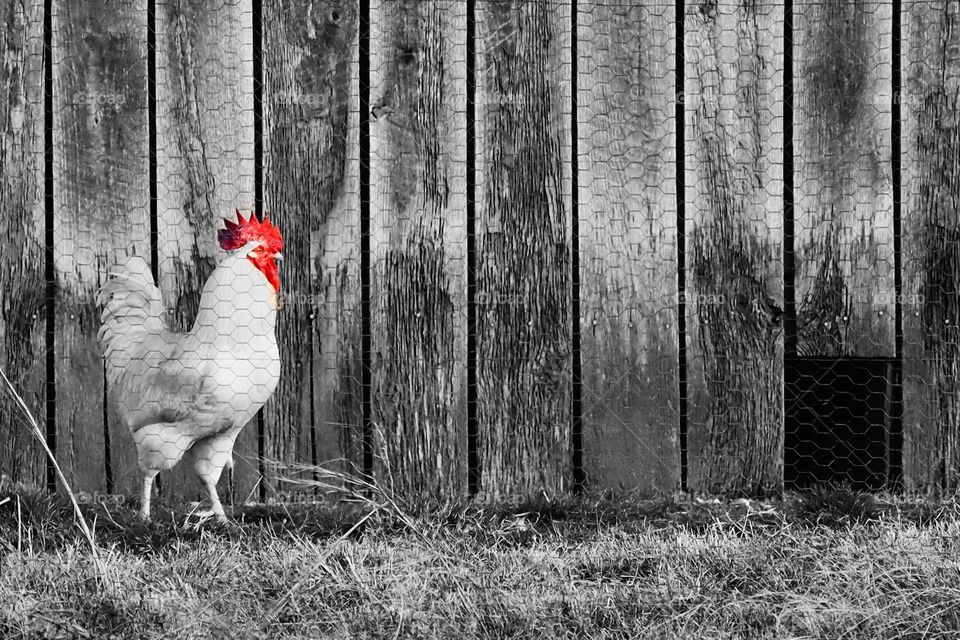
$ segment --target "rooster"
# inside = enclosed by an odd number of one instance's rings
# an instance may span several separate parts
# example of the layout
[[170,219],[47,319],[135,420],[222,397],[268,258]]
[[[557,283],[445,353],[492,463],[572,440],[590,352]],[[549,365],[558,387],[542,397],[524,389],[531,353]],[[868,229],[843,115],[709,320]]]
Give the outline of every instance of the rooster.
[[139,466],[143,474],[140,516],[149,521],[153,481],[160,471],[170,469],[186,457],[205,486],[212,505],[198,515],[227,520],[216,487],[224,467],[233,469],[232,452],[237,436],[274,392],[280,376],[280,361],[275,329],[280,283],[277,262],[282,256],[283,238],[268,219],[260,223],[252,213],[248,220],[237,210],[237,223],[224,218],[227,227],[218,232],[219,245],[227,252],[204,285],[195,322],[189,334],[173,332],[165,320],[161,295],[143,258],[134,255],[116,271],[98,293],[102,322],[98,335],[104,354],[108,389],[136,444]]

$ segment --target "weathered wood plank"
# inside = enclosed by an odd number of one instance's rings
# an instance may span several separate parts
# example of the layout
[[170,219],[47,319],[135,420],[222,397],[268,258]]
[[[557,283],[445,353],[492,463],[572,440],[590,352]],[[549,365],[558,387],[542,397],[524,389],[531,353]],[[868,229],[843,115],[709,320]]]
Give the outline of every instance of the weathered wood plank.
[[960,4],[951,0],[918,0],[904,3],[902,56],[904,85],[902,105],[903,126],[903,241],[904,419],[904,478],[907,489],[954,492],[960,482],[960,295],[960,218],[956,204],[960,201],[960,73]]
[[686,163],[688,247],[686,257],[687,350],[689,406],[689,484],[692,489],[726,493],[766,494],[782,489],[783,419],[782,260],[782,59],[783,8],[776,0],[762,0],[748,3],[706,3],[688,6],[686,17]]
[[[214,3],[198,0],[159,0],[156,4],[158,263],[161,289],[171,325],[177,331],[188,332],[193,326],[202,290],[221,252],[215,238],[224,216],[234,220],[234,210],[250,211],[254,210],[253,29],[251,0],[223,0]],[[233,488],[235,500],[240,501],[252,491],[258,479],[256,423],[254,419],[240,434],[234,456]],[[206,494],[189,464],[180,464],[165,478],[164,497],[176,501],[206,499]],[[136,479],[136,457],[132,458],[129,473]],[[226,478],[220,482],[221,490],[227,486]]]
[[797,352],[804,356],[894,356],[894,326],[895,304],[891,175],[890,171],[891,3],[879,0],[798,0],[795,7],[795,131]]
[[477,2],[477,155],[476,286],[477,414],[482,493],[491,496],[568,488],[571,480],[571,230],[570,107],[570,6],[566,2],[543,0],[524,2],[488,0]]
[[147,31],[146,0],[127,0],[105,3],[86,0],[53,2],[54,146],[54,255],[58,293],[55,324],[58,459],[74,489],[89,491],[105,490],[105,421],[103,364],[96,336],[100,321],[94,294],[111,266],[132,253],[149,257],[148,154],[146,47]]
[[622,0],[614,2],[578,2],[578,101],[581,303],[583,390],[584,463],[590,487],[670,491],[678,487],[680,475],[678,436],[679,415],[677,294],[676,195],[675,187],[674,6],[653,0],[639,3]]
[[[0,337],[0,368],[15,386],[42,428],[45,420],[46,366],[45,334],[46,326],[45,303],[43,115],[43,3],[7,1],[0,3],[0,158],[0,201],[5,205],[0,226]],[[44,482],[45,458],[41,448],[7,392],[0,395],[0,473],[15,481],[39,484]]]
[[353,0],[287,0],[263,5],[264,139],[264,207],[285,234],[286,248],[282,272],[285,305],[278,324],[282,363],[281,384],[265,410],[266,456],[272,459],[306,463],[344,458],[348,462],[334,466],[342,470],[360,461],[361,400],[360,387],[359,201],[358,8]]
[[449,0],[376,0],[371,3],[371,76],[371,212],[373,352],[372,362],[376,461],[374,476],[382,483],[409,495],[456,496],[465,491],[466,361],[466,135],[466,4]]

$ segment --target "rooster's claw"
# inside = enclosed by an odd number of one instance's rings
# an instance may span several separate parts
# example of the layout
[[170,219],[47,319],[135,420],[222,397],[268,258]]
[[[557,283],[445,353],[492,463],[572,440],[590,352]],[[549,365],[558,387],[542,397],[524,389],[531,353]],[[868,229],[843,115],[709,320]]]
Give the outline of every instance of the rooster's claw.
[[196,518],[196,522],[193,524],[194,528],[199,528],[199,526],[211,519],[215,519],[216,523],[222,525],[229,525],[230,521],[224,513],[218,513],[211,509],[210,509],[189,512],[184,521],[184,525],[185,529],[189,525],[191,518]]

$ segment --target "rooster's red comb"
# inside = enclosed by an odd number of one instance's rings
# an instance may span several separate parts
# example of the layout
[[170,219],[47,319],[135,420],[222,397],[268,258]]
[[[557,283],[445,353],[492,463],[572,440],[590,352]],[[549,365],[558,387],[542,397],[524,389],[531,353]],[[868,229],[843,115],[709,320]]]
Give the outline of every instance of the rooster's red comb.
[[265,215],[263,221],[259,222],[253,212],[249,213],[249,218],[245,219],[239,210],[236,210],[237,222],[224,218],[225,228],[218,231],[218,240],[222,249],[229,251],[238,249],[251,241],[259,241],[269,253],[281,252],[283,248],[283,238],[279,231]]

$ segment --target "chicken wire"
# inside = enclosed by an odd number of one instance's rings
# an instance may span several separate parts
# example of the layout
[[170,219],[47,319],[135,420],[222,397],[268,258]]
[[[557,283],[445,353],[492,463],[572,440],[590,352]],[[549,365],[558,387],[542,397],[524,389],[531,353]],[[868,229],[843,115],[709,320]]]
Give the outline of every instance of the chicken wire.
[[[238,445],[244,494],[262,498],[281,485],[260,458],[311,465],[331,461],[407,493],[508,495],[544,489],[627,488],[764,493],[834,482],[862,489],[955,487],[957,474],[955,209],[956,1],[903,2],[899,15],[881,1],[637,2],[293,2],[255,14],[250,0],[205,5],[158,2],[151,17],[144,1],[130,0],[90,12],[54,2],[50,86],[42,77],[43,6],[20,8],[25,73],[53,94],[8,91],[7,114],[26,114],[15,163],[35,179],[16,184],[23,255],[2,260],[4,277],[34,283],[32,296],[4,297],[4,367],[51,435],[70,480],[84,491],[137,492],[139,455],[126,427],[141,433],[147,405],[165,422],[183,422],[184,405],[215,397],[248,424]],[[101,361],[95,292],[133,254],[144,260],[127,264],[151,313],[114,332],[129,341],[158,318],[179,332],[191,328],[201,307],[213,312],[207,334],[230,342],[251,328],[237,318],[240,289],[203,301],[204,284],[227,254],[213,242],[223,217],[236,209],[268,211],[287,241],[275,333],[280,348],[266,359],[280,370],[276,394],[257,419],[249,406],[236,408],[238,382],[268,389],[255,355],[218,366],[229,382],[155,348],[133,357],[152,370],[175,369],[158,399],[139,389],[125,412],[103,394],[113,365]],[[5,404],[3,473],[38,481],[45,465]],[[41,113],[53,116],[52,187],[44,184]],[[214,447],[194,465],[214,481],[228,450]],[[153,436],[178,455],[203,429]],[[30,266],[30,259],[53,268],[55,303],[45,304],[47,275]],[[157,273],[162,299],[145,287]],[[198,498],[197,485],[170,494]]]

